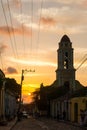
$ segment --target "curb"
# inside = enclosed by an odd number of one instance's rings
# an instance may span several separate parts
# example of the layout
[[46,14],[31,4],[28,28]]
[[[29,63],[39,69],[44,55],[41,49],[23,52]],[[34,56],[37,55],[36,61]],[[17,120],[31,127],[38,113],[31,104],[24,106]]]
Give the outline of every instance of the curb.
[[17,119],[14,124],[11,126],[10,130],[12,130],[17,123]]

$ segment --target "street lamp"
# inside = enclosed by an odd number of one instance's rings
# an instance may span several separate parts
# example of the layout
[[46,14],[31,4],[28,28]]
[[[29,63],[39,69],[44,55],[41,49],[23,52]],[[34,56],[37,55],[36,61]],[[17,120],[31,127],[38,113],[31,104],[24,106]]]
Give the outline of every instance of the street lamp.
[[35,70],[30,70],[32,69],[29,70],[25,69],[24,71],[22,68],[21,79],[21,84],[20,88],[21,86],[20,91],[20,106],[22,102],[22,85],[24,78],[24,72],[35,72]]

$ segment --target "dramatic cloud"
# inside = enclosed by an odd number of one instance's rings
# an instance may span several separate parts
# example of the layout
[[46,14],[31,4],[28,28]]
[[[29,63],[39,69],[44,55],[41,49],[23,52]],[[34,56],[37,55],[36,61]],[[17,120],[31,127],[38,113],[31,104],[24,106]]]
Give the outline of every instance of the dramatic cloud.
[[40,20],[43,25],[53,26],[58,22],[56,20],[50,17],[47,18],[43,17],[42,16],[41,20]]
[[[23,24],[26,28],[30,30],[30,28],[32,28],[36,30],[38,30],[39,26],[37,21],[36,20],[36,16],[40,16],[41,14],[41,18],[40,20],[41,24],[40,25],[40,29],[48,31],[54,31],[58,31],[59,33],[63,32],[67,30],[67,33],[70,29],[70,33],[79,33],[77,32],[81,33],[86,32],[86,28],[87,18],[86,19],[87,14],[86,10],[81,11],[83,10],[80,9],[80,5],[78,8],[72,4],[72,5],[68,6],[70,5],[62,5],[57,8],[58,7],[53,8],[55,7],[42,8],[42,11],[41,9],[37,9],[39,10],[33,14],[33,20],[31,23],[32,16],[29,15],[24,13],[20,14],[14,13],[12,13],[14,18],[19,25],[22,25]],[[83,2],[81,1],[76,3],[80,4]],[[68,0],[65,3],[70,3],[73,1],[68,2]],[[64,1],[60,3],[63,4],[64,2]],[[50,26],[50,30],[49,30],[49,26]],[[43,27],[45,26],[46,28]]]
[[[87,24],[87,17],[86,19],[87,11],[85,10],[81,11],[78,7],[78,9],[75,7],[66,6],[62,6],[58,8],[46,8],[48,9],[43,8],[42,11],[42,17],[41,21],[44,25],[48,24],[46,25],[53,25],[51,24],[56,25],[52,27],[54,28],[50,28],[50,31],[58,31],[59,33],[61,32],[65,32],[63,31],[69,32],[73,34],[74,33],[83,33],[85,32],[86,34],[87,30],[86,28],[87,28],[86,22]],[[44,27],[43,29],[45,29]],[[39,11],[40,13],[40,10]],[[49,28],[48,29],[49,31]]]
[[3,27],[0,27],[0,34],[1,34],[9,35],[9,33],[12,34],[22,35],[23,33],[27,35],[31,35],[31,32],[27,29],[25,27],[21,28],[23,27],[19,28],[15,28],[8,26],[10,27],[5,26],[1,26]]
[[[71,8],[67,6],[63,6],[60,8],[53,8],[43,9],[42,12],[42,16],[47,18],[48,16],[48,18],[51,17],[49,18],[56,20],[54,21],[58,21],[59,26],[61,24],[70,26],[71,25],[75,25],[73,26],[78,25],[83,25],[83,23],[86,24],[87,22],[86,16],[87,14],[86,10],[82,11],[76,8],[74,8],[74,11],[72,7]],[[82,19],[80,17],[81,15]]]
[[12,67],[8,67],[7,70],[7,72],[5,73],[10,74],[17,74],[17,70],[16,69]]

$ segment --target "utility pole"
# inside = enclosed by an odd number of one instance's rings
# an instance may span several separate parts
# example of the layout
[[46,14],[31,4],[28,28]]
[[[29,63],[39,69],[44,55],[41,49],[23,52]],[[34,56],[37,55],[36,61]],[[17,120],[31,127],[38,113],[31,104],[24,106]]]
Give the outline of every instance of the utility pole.
[[21,84],[20,88],[21,86],[20,91],[20,106],[22,102],[22,85],[24,78],[24,70],[22,70],[21,77]]
[[32,69],[29,70],[25,69],[24,71],[22,68],[21,79],[21,84],[20,88],[21,86],[20,91],[20,105],[21,107],[22,99],[22,85],[24,78],[24,72],[35,72],[35,70],[30,70]]

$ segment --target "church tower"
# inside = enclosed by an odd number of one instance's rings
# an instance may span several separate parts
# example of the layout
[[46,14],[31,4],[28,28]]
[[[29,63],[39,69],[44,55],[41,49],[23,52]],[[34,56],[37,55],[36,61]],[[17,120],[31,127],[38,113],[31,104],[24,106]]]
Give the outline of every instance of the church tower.
[[75,70],[73,66],[73,52],[72,43],[67,35],[64,35],[61,39],[59,43],[59,49],[57,51],[57,56],[58,64],[57,62],[58,66],[56,72],[56,79],[58,82],[58,86],[61,86],[65,84],[66,82],[69,83],[70,88],[71,90],[75,90]]

